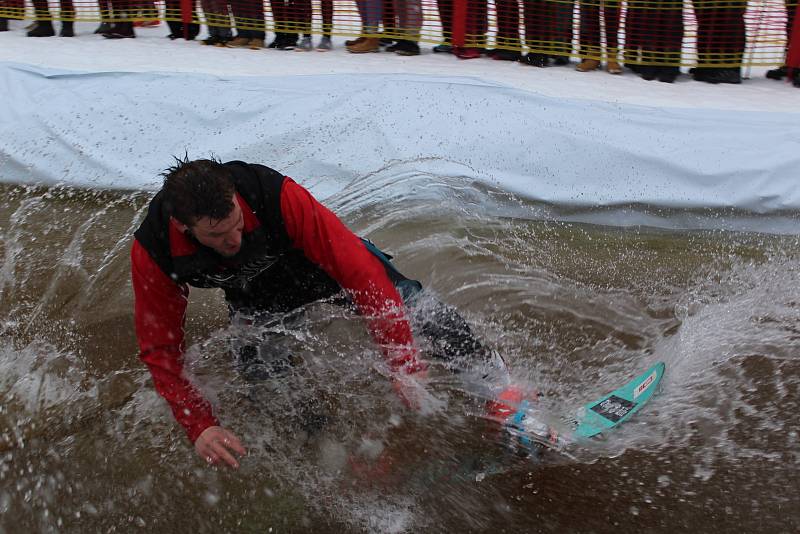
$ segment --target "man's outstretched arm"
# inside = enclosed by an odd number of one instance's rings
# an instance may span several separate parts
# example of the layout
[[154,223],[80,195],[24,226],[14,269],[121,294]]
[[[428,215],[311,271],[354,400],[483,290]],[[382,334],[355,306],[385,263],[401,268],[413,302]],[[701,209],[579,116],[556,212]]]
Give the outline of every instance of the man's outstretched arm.
[[239,466],[227,449],[244,455],[244,450],[235,435],[220,427],[212,412],[211,406],[183,375],[184,323],[189,288],[177,284],[161,270],[142,246],[135,239],[131,254],[131,270],[135,301],[134,309],[136,332],[140,350],[140,359],[149,367],[156,391],[167,400],[177,421],[183,426],[199,454],[212,464],[223,460],[234,467]]
[[281,210],[286,230],[294,245],[342,286],[352,297],[361,314],[366,317],[371,335],[381,347],[392,370],[400,373],[411,374],[424,370],[425,366],[418,358],[404,304],[397,290],[387,275],[384,265],[368,250],[358,236],[351,231],[329,210],[317,201],[310,193],[290,179],[285,179],[281,193]]

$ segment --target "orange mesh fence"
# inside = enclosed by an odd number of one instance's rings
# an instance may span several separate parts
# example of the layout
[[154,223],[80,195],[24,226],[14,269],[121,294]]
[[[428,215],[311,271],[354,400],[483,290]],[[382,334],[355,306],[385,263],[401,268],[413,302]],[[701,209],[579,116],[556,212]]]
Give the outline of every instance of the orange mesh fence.
[[495,48],[557,56],[567,56],[596,59],[617,58],[631,64],[735,67],[740,65],[765,66],[784,64],[800,68],[800,27],[795,23],[799,0],[627,0],[357,0],[171,0],[154,2],[149,0],[37,0],[32,3],[18,0],[0,0],[0,17],[21,19],[98,21],[143,20],[162,20],[254,31],[355,36],[368,35],[477,48]]

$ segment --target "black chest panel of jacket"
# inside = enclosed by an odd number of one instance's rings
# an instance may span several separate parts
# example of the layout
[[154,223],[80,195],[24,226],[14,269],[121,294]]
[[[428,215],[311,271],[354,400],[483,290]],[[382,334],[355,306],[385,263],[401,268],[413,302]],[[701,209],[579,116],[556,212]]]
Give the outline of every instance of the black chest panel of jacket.
[[234,161],[223,164],[231,173],[236,190],[245,200],[261,224],[255,230],[243,234],[240,252],[230,258],[223,257],[210,248],[196,242],[197,250],[193,255],[175,257],[171,255],[169,236],[170,217],[163,202],[163,195],[160,191],[151,201],[146,218],[135,234],[136,239],[145,248],[162,271],[178,283],[201,288],[223,288],[228,305],[234,310],[248,313],[271,312],[286,312],[313,301],[329,297],[341,291],[340,286],[318,266],[306,258],[302,251],[292,248],[290,238],[286,232],[280,208],[280,192],[285,179],[283,175],[265,166]]

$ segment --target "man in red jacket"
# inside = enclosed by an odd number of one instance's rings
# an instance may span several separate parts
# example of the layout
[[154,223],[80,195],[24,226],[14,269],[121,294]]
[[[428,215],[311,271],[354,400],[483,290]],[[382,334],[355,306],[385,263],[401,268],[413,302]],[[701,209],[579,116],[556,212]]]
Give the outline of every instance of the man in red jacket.
[[[352,233],[337,217],[291,179],[265,166],[237,161],[222,163],[210,160],[180,161],[166,173],[163,188],[152,200],[145,220],[136,232],[132,250],[132,277],[135,300],[135,320],[141,360],[149,366],[156,390],[167,400],[178,422],[184,427],[198,454],[212,464],[223,462],[237,468],[236,456],[246,453],[240,440],[215,419],[210,405],[183,374],[184,323],[189,287],[223,288],[231,313],[252,316],[289,312],[306,304],[344,292],[359,310],[393,373],[396,389],[408,404],[414,404],[415,381],[427,368],[418,358],[404,302],[418,292],[422,285],[401,275],[381,251]],[[472,335],[468,326],[451,307],[439,303],[422,323],[421,333],[432,339],[444,358],[451,360],[488,354]]]

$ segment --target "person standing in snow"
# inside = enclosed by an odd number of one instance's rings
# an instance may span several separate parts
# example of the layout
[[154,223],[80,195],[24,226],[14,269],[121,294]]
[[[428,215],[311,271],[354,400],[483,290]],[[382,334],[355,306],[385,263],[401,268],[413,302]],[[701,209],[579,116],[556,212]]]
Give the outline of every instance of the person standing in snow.
[[624,58],[625,65],[644,79],[649,81],[658,80],[665,83],[673,83],[679,75],[684,31],[683,18],[683,6],[666,0],[652,0],[628,6],[625,24],[626,30]]
[[[300,0],[297,5],[298,31],[303,34],[301,39],[296,48],[297,51],[311,51],[313,47],[311,34],[312,28],[313,9],[311,0]],[[322,37],[317,47],[317,51],[328,51],[332,49],[331,36],[333,25],[333,0],[320,0],[320,6],[322,22]]]
[[[794,21],[798,9],[796,5],[792,5],[791,0],[785,0],[785,7],[787,19],[786,28],[786,54],[787,57],[792,44]],[[766,72],[766,77],[775,80],[781,80],[789,76],[789,69],[785,63],[776,69],[771,69]],[[800,69],[794,68],[792,74],[792,82],[795,87],[800,87]]]
[[741,70],[746,44],[746,30],[744,16],[747,6],[747,2],[740,0],[721,1],[695,0],[694,4],[697,21],[697,43],[698,65],[692,71],[695,80],[715,84],[722,83],[741,84]]
[[[55,30],[52,22],[50,18],[49,6],[47,0],[33,0],[34,8],[36,16],[36,26],[26,33],[28,37],[48,37],[55,36]],[[75,10],[72,0],[61,0],[60,7],[59,18],[62,19],[60,37],[74,37],[74,28]]]
[[227,43],[232,40],[231,21],[231,7],[228,0],[202,0],[201,5],[202,5],[208,31],[208,37],[200,43],[204,45],[223,47]]
[[[23,0],[0,0],[0,7],[4,7],[6,8],[5,12],[10,14],[11,10],[15,10],[20,18],[24,17],[24,12],[25,8]],[[0,32],[9,31],[9,27],[8,23],[9,19],[4,17],[0,17]]]
[[[618,37],[621,15],[621,8],[619,0],[603,0],[599,2],[594,0],[580,2],[580,31],[579,50],[582,60],[575,68],[580,72],[588,72],[599,68],[601,64],[600,58],[606,56],[606,70],[611,74],[622,74],[622,69],[618,61],[619,50],[618,45]],[[605,24],[601,31],[601,13]],[[603,51],[603,41],[607,47]]]
[[380,47],[379,26],[383,16],[383,0],[357,0],[357,5],[362,27],[361,36],[356,39],[345,42],[347,50],[352,53],[361,53],[380,52]]
[[230,5],[234,18],[237,36],[225,43],[225,46],[231,48],[248,48],[252,50],[259,50],[264,48],[266,35],[265,26],[265,16],[263,6],[261,3],[247,1],[232,1]]
[[408,56],[420,55],[420,49],[418,43],[422,25],[422,8],[420,0],[393,0],[393,10],[398,22],[399,33],[402,35],[402,39],[397,39],[391,47],[387,47],[387,51],[392,51],[399,55]]

